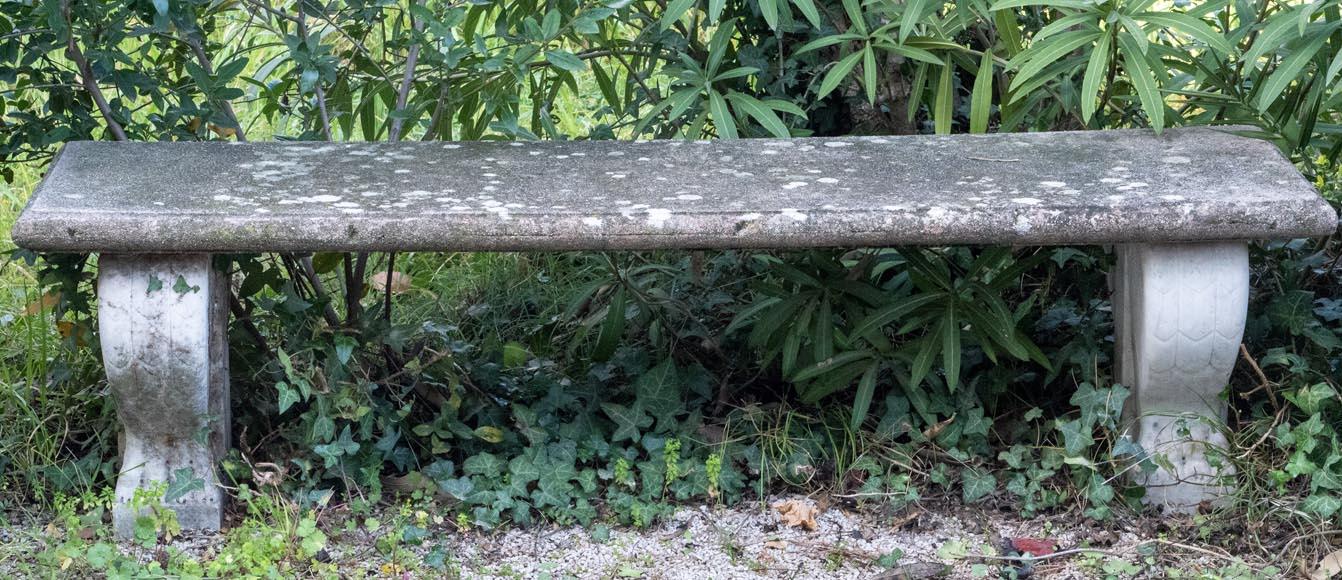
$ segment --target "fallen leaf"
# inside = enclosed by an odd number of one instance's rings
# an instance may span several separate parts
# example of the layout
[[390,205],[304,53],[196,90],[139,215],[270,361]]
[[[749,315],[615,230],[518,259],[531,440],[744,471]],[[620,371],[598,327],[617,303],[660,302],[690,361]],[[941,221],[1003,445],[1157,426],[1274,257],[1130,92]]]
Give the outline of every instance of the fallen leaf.
[[814,506],[802,500],[795,499],[777,502],[771,506],[779,513],[783,524],[788,527],[800,527],[810,531],[815,531],[817,527],[816,517],[819,513]]
[[915,562],[907,564],[903,564],[875,576],[872,580],[920,580],[928,578],[939,578],[948,576],[951,571],[951,567],[944,564],[932,562]]
[[1042,556],[1051,554],[1055,552],[1057,548],[1057,543],[1055,540],[1043,539],[1021,538],[1011,538],[1010,542],[1013,549],[1020,553],[1029,553],[1035,556]]
[[400,294],[410,289],[412,284],[412,280],[410,276],[400,272],[391,272],[390,277],[390,284],[388,284],[388,273],[384,271],[372,275],[369,281],[369,286],[379,292],[387,292],[389,287],[391,295]]
[[1342,574],[1342,550],[1337,550],[1324,557],[1310,576],[1311,580],[1328,580]]
[[764,548],[770,549],[785,550],[787,546],[786,542],[779,540],[769,540],[764,543]]
[[928,441],[936,438],[942,430],[944,430],[957,416],[953,413],[951,416],[935,425],[929,427],[923,431],[923,435]]
[[30,316],[38,313],[46,309],[55,306],[59,301],[62,294],[58,291],[50,291],[45,293],[37,300],[28,304],[23,311],[23,315]]

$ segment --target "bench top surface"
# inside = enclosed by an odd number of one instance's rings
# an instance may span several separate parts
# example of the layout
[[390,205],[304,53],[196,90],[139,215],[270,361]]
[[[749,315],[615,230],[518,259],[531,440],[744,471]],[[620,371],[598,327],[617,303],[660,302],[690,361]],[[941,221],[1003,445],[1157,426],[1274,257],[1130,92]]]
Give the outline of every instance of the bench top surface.
[[1271,144],[1214,129],[1186,128],[1156,134],[1138,130],[980,135],[733,140],[729,141],[374,143],[70,143],[63,149],[12,230],[15,244],[35,250],[141,252],[226,252],[357,250],[436,250],[451,251],[688,248],[768,248],[916,244],[1071,244],[1281,238],[1327,235],[1337,228],[1337,214]]

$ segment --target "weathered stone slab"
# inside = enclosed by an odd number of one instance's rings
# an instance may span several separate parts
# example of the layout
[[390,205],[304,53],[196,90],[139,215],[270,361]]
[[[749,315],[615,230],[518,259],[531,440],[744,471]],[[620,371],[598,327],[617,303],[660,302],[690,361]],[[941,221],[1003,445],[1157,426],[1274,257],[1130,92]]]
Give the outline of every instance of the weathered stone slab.
[[38,250],[142,252],[212,252],[350,250],[438,250],[461,251],[683,248],[767,248],[915,244],[1054,244],[1234,240],[1327,235],[1336,229],[1336,214],[1271,144],[1211,129],[1173,129],[1159,136],[1143,131],[683,142],[404,143],[71,143],[64,149],[15,226],[12,239],[21,246]]

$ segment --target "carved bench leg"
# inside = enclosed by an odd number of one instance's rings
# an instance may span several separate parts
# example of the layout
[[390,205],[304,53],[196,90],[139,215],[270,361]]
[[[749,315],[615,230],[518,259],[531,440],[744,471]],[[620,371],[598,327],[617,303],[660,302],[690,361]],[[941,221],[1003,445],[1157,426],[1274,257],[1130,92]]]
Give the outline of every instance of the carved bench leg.
[[121,471],[116,488],[116,506],[113,512],[114,529],[120,538],[132,537],[136,515],[130,503],[137,489],[160,482],[166,482],[188,473],[205,481],[205,486],[169,503],[183,529],[220,529],[224,494],[217,484],[216,465],[228,445],[228,356],[226,335],[228,287],[224,275],[213,268],[210,255],[104,255],[100,257],[98,286],[100,342],[108,380],[124,430]]
[[1164,507],[1167,512],[1190,512],[1203,502],[1226,494],[1233,467],[1209,459],[1208,446],[1224,448],[1227,442],[1218,427],[1226,420],[1227,404],[1221,397],[1238,354],[1246,319],[1249,285],[1247,244],[1241,242],[1120,246],[1114,298],[1119,382],[1133,390],[1125,411],[1130,437],[1163,465],[1153,472],[1134,474],[1135,482],[1147,487],[1146,502]]

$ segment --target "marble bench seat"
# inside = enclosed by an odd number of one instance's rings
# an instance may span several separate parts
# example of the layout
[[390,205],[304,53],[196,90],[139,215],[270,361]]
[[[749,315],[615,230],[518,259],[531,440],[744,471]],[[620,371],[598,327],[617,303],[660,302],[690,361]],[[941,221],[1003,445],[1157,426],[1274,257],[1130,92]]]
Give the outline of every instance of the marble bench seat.
[[[1225,417],[1224,389],[1242,336],[1249,292],[1247,242],[1328,235],[1338,227],[1335,212],[1272,145],[1223,130],[1191,128],[1154,133],[1134,131],[681,142],[267,143],[70,143],[63,148],[12,230],[15,244],[43,252],[99,252],[99,325],[104,362],[127,434],[117,498],[124,505],[136,488],[190,466],[213,482],[215,461],[228,444],[227,283],[211,264],[215,253],[345,251],[510,251],[781,248],[836,246],[1113,244],[1119,255],[1114,278],[1119,381],[1134,390],[1127,412],[1134,440],[1171,461],[1155,473],[1139,475],[1151,501],[1181,511],[1224,490],[1203,447],[1225,443],[1211,425]],[[185,527],[218,528],[223,494],[212,484],[173,505]],[[130,530],[134,513],[116,512],[117,530]],[[171,291],[179,275],[194,292]],[[146,290],[150,279],[169,281],[158,292]],[[204,444],[191,436],[205,428],[213,434]]]

